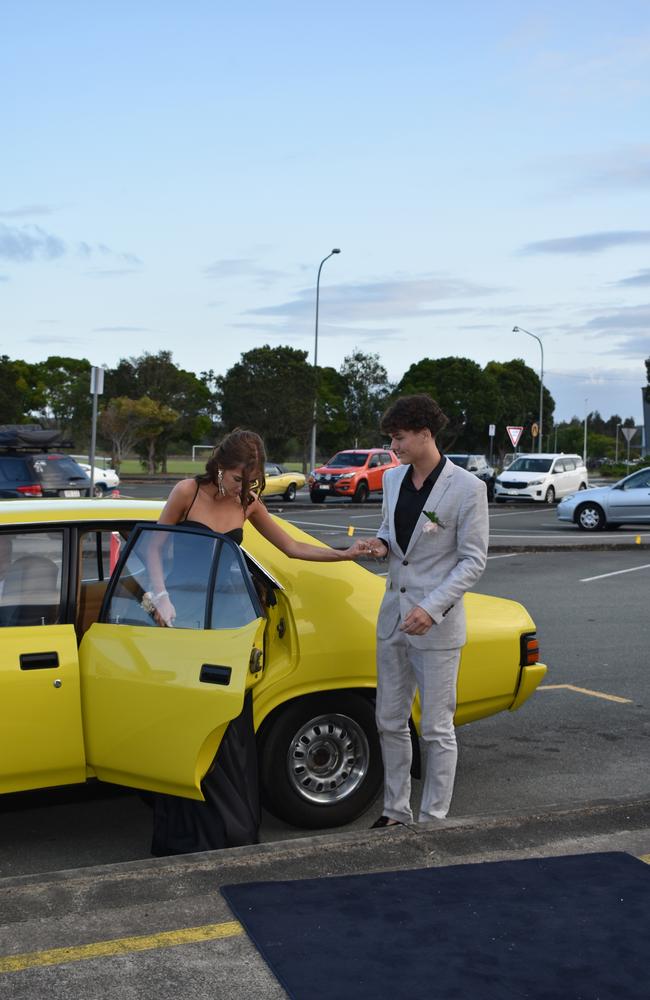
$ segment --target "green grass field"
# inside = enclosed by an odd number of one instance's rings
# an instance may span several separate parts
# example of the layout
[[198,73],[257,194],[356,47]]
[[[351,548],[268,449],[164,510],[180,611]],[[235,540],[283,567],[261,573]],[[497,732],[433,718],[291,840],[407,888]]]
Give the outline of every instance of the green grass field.
[[[167,470],[169,474],[177,474],[191,476],[195,475],[204,471],[205,467],[205,461],[200,461],[192,462],[191,458],[184,459],[180,458],[169,459],[167,463]],[[135,459],[128,459],[123,461],[120,470],[122,474],[143,474],[144,471],[139,460]],[[301,471],[302,467],[301,463],[293,462],[295,463],[288,462],[283,465],[289,471]]]

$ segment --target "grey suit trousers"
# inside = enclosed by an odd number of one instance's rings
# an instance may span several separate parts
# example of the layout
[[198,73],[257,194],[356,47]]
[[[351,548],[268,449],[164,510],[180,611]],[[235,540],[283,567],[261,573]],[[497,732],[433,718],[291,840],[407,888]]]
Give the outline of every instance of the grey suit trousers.
[[426,749],[424,786],[418,820],[422,822],[447,816],[452,796],[457,762],[457,746],[453,718],[456,706],[456,691],[461,649],[423,649],[415,647],[397,627],[389,638],[378,639],[377,666],[378,680],[376,718],[380,738],[385,774],[383,815],[401,822],[412,822],[413,816],[410,803],[411,783],[412,746],[408,722],[416,689],[419,693],[421,709],[421,737]]

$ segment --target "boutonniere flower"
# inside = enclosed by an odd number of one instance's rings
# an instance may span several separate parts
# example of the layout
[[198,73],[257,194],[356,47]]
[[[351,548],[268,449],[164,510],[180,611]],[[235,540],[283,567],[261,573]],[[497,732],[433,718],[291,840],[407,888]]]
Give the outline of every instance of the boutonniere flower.
[[445,529],[444,523],[440,521],[435,511],[422,511],[429,521],[423,526],[423,533],[427,533],[435,532],[440,528]]

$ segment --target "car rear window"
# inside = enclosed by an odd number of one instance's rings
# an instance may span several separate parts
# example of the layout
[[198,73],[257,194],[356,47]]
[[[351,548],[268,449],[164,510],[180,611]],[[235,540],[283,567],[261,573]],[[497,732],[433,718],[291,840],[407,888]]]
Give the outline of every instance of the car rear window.
[[452,454],[445,456],[450,460],[459,467],[466,468],[468,463],[468,456],[462,455],[455,455]]
[[68,483],[70,479],[77,479],[80,483],[85,481],[87,477],[77,462],[68,456],[44,454],[32,458],[32,465],[42,483],[49,484]]

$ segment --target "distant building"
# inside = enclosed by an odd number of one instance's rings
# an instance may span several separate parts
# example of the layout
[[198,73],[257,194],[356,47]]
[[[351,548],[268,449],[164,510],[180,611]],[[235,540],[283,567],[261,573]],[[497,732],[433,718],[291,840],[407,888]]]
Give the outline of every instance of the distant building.
[[644,456],[650,455],[650,385],[642,387],[642,405],[643,421],[642,436],[641,455]]

